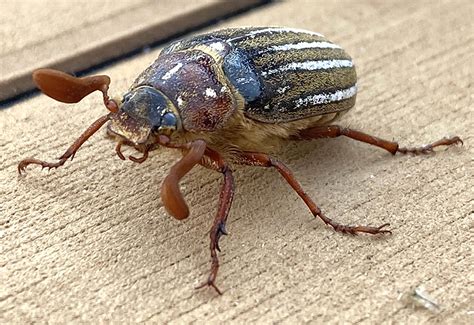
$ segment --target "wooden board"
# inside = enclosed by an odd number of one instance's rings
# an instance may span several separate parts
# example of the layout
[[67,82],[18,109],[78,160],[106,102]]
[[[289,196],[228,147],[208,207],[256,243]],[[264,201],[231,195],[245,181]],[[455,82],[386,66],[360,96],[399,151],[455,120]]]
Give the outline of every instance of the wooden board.
[[0,51],[0,101],[13,97],[33,88],[30,72],[41,67],[53,67],[66,71],[75,72],[83,70],[156,42],[160,41],[198,26],[263,2],[262,0],[227,1],[209,0],[188,1],[182,0],[172,1],[160,0],[114,1],[110,0],[98,1],[86,1],[48,0],[44,1],[26,0],[24,1],[7,1],[1,4],[0,19],[0,36],[2,40]]
[[[49,172],[32,167],[20,178],[15,167],[21,158],[55,159],[95,119],[106,112],[97,93],[72,106],[39,95],[0,111],[0,313],[0,323],[94,323],[99,322],[128,323],[299,323],[431,323],[472,324],[472,262],[474,202],[474,154],[472,60],[474,45],[471,1],[322,1],[279,2],[216,26],[278,25],[315,30],[346,48],[356,62],[360,88],[357,105],[339,123],[409,145],[423,144],[447,135],[460,135],[466,144],[427,156],[396,156],[347,139],[327,139],[291,145],[279,155],[329,217],[345,223],[378,225],[389,221],[394,235],[375,239],[365,235],[356,237],[337,234],[314,218],[276,171],[242,167],[235,171],[237,191],[227,227],[230,234],[221,240],[221,268],[217,282],[225,295],[217,296],[213,290],[194,290],[209,273],[208,233],[216,207],[222,175],[197,167],[181,183],[193,215],[182,223],[167,216],[159,197],[159,185],[179,155],[167,150],[157,150],[141,165],[116,158],[114,144],[99,131],[63,168]],[[111,95],[124,92],[137,75],[155,59],[158,49],[97,71],[112,76]],[[438,313],[410,304],[410,296],[420,284],[441,307]]]

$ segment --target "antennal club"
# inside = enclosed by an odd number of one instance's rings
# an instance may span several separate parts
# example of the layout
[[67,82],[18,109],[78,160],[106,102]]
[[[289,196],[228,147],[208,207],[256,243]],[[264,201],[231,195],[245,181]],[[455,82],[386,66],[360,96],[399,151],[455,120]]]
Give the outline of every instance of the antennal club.
[[111,78],[105,75],[89,76],[78,78],[64,72],[52,69],[38,69],[33,72],[33,79],[38,88],[45,94],[50,97],[61,102],[68,103],[76,103],[80,101],[89,94],[97,90],[102,91],[105,106],[113,113],[117,112],[118,108],[117,104],[112,100],[110,100],[107,93]]
[[[110,82],[110,78],[106,75],[90,76],[79,78],[57,70],[49,69],[39,69],[33,72],[33,80],[41,91],[48,96],[61,102],[68,103],[76,103],[82,100],[84,97],[97,90],[101,91],[103,95],[104,104],[111,113],[101,117],[91,124],[57,161],[53,163],[47,162],[33,158],[28,158],[21,161],[18,165],[18,172],[21,174],[29,164],[36,164],[48,169],[61,167],[69,158],[72,160],[75,154],[85,141],[101,128],[106,122],[110,120],[112,114],[118,112],[118,104],[113,100],[109,98],[107,93]],[[118,155],[120,152],[120,147],[118,147]]]

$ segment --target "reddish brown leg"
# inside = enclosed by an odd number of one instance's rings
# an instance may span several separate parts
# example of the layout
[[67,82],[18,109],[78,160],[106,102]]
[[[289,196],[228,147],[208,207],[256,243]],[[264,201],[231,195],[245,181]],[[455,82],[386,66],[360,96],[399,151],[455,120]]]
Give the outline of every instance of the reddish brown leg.
[[180,191],[178,181],[186,174],[198,163],[205,167],[222,173],[224,177],[224,182],[221,188],[217,213],[210,231],[211,270],[208,278],[206,282],[196,288],[197,289],[207,286],[212,286],[219,294],[223,294],[218,288],[215,283],[219,267],[217,252],[220,252],[219,243],[220,236],[227,234],[225,225],[232,201],[234,193],[234,181],[232,172],[220,155],[215,151],[206,147],[206,143],[201,140],[196,140],[192,142],[184,144],[172,144],[167,136],[159,136],[157,143],[166,147],[179,149],[183,151],[183,158],[172,167],[170,173],[164,180],[161,193],[164,204],[168,211],[176,218],[182,219],[188,216],[189,211]]
[[219,262],[217,254],[218,250],[220,253],[219,240],[222,235],[227,235],[226,224],[227,219],[234,195],[234,180],[232,172],[219,154],[211,149],[207,148],[205,153],[206,157],[201,161],[201,165],[213,170],[215,170],[223,174],[224,178],[220,193],[217,213],[210,231],[211,270],[207,281],[196,288],[198,289],[207,286],[212,286],[219,294],[223,294],[218,288],[215,283],[219,267]]
[[277,169],[280,174],[284,177],[289,184],[298,194],[303,200],[313,214],[315,216],[319,217],[327,224],[334,228],[335,231],[352,234],[363,233],[375,234],[390,233],[391,231],[382,229],[390,224],[386,223],[378,227],[362,226],[353,226],[343,225],[336,222],[325,216],[320,209],[304,191],[289,169],[282,163],[266,154],[260,153],[245,152],[240,155],[238,162],[239,164],[263,167],[273,167]]
[[108,114],[98,119],[91,125],[88,128],[66,151],[62,156],[58,158],[59,161],[55,163],[51,163],[32,158],[28,158],[21,161],[18,165],[18,172],[21,174],[29,164],[35,164],[40,165],[44,168],[56,168],[62,166],[69,158],[73,159],[75,154],[85,141],[104,125],[110,118]]
[[310,128],[301,131],[296,135],[292,137],[295,139],[304,139],[327,138],[333,138],[341,136],[345,136],[353,139],[359,141],[382,148],[393,154],[400,153],[405,154],[409,153],[416,154],[424,154],[432,152],[435,147],[442,146],[447,146],[455,144],[463,144],[462,140],[457,136],[442,139],[427,145],[411,148],[400,148],[398,143],[389,141],[372,136],[365,133],[335,125],[331,125],[327,126],[322,126]]
[[121,148],[123,143],[121,142],[117,142],[115,149],[117,155],[121,160],[125,160],[125,158],[121,151]]
[[134,162],[137,163],[141,164],[142,163],[148,159],[148,155],[150,150],[150,146],[146,146],[144,149],[142,157],[137,158],[133,156],[129,156],[129,159]]

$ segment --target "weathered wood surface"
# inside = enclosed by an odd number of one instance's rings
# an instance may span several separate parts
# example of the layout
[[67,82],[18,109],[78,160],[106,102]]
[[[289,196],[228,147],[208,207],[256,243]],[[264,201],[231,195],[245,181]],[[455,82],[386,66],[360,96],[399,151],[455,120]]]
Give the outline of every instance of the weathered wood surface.
[[[357,105],[340,123],[409,145],[418,144],[456,133],[465,139],[465,145],[427,156],[397,156],[345,139],[320,140],[291,146],[280,156],[294,171],[307,190],[329,216],[346,223],[392,224],[393,235],[377,239],[364,236],[355,237],[336,234],[311,216],[304,205],[275,171],[247,168],[236,170],[237,192],[228,225],[229,235],[221,240],[221,270],[217,283],[225,293],[220,298],[211,290],[193,290],[209,273],[208,232],[215,209],[221,176],[198,167],[182,183],[193,215],[182,223],[167,217],[159,197],[159,186],[177,155],[160,150],[142,165],[121,161],[114,155],[113,144],[100,133],[90,140],[65,167],[48,173],[31,167],[23,178],[17,175],[16,165],[22,157],[56,158],[92,120],[104,113],[98,94],[70,107],[39,95],[0,111],[0,300],[0,323],[47,322],[200,322],[271,323],[275,322],[354,323],[473,323],[472,229],[474,212],[473,87],[473,6],[470,1],[404,1],[379,2],[367,1],[279,2],[216,26],[279,25],[317,30],[347,49],[357,63],[360,89]],[[139,73],[156,57],[158,49],[100,70],[112,77],[111,93],[122,93]],[[404,299],[421,284],[442,307],[439,314],[411,306]]]

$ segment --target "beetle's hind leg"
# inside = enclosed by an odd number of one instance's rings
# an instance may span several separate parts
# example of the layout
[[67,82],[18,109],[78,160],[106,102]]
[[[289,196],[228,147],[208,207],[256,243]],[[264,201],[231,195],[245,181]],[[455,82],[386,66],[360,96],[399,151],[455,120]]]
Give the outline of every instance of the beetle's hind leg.
[[377,146],[386,150],[393,154],[399,153],[404,154],[424,154],[431,153],[435,147],[444,146],[448,146],[458,144],[463,144],[462,140],[457,136],[441,139],[430,144],[411,148],[400,147],[398,143],[386,140],[358,131],[336,125],[329,125],[327,126],[322,126],[314,127],[302,130],[297,134],[292,137],[292,139],[297,139],[306,140],[320,138],[333,138],[343,136],[372,145]]
[[311,198],[306,194],[301,186],[292,173],[291,170],[282,163],[266,154],[261,153],[243,152],[238,156],[237,163],[244,165],[263,167],[274,167],[285,179],[303,200],[315,217],[319,217],[324,222],[332,227],[335,231],[349,234],[366,233],[375,235],[378,234],[391,233],[391,231],[384,228],[390,224],[386,223],[378,227],[364,226],[352,226],[340,224],[334,221],[323,214],[321,210]]

